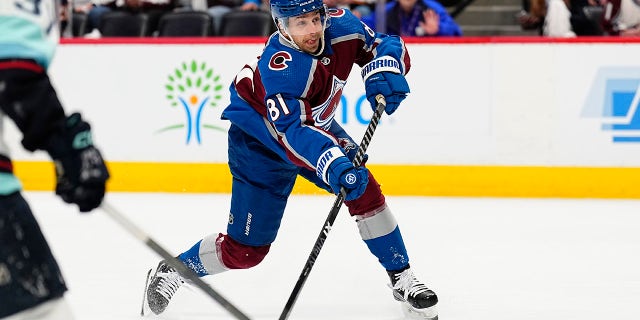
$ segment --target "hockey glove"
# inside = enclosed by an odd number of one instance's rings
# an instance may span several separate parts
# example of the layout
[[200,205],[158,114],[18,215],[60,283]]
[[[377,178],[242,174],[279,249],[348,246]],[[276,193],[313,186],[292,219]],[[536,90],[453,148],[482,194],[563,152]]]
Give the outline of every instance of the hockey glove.
[[364,80],[367,99],[375,112],[377,104],[375,98],[378,94],[382,94],[386,100],[386,105],[385,112],[390,115],[395,111],[410,91],[409,86],[404,76],[400,71],[398,62],[389,56],[381,57],[372,61],[363,67],[362,74]]
[[339,194],[342,187],[346,190],[345,200],[348,201],[358,199],[364,192],[368,182],[368,170],[364,167],[354,167],[352,163],[342,152],[337,146],[328,150],[320,157],[317,173],[330,187],[335,194]]
[[74,113],[67,117],[61,132],[53,136],[49,142],[47,149],[55,164],[57,182],[56,187],[56,192],[65,202],[77,204],[81,212],[88,212],[98,207],[101,203],[105,193],[105,185],[109,174],[99,150],[94,147],[91,136],[90,125],[82,119],[80,113]]

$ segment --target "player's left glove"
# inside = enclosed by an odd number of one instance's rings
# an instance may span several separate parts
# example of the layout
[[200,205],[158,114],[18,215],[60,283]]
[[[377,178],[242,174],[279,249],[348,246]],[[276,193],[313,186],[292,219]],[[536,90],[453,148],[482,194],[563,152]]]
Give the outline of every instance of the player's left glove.
[[109,174],[100,152],[94,147],[91,136],[90,125],[82,119],[80,113],[75,113],[67,117],[61,132],[57,133],[50,139],[47,150],[55,163],[57,181],[56,192],[65,202],[77,204],[81,212],[91,211],[100,205],[105,193],[105,185]]
[[386,105],[385,112],[390,115],[395,111],[410,91],[409,86],[404,75],[400,72],[399,63],[393,58],[388,56],[384,56],[373,60],[363,67],[362,74],[364,80],[367,99],[370,103],[374,111],[377,105],[375,98],[378,94],[382,94],[386,100]]

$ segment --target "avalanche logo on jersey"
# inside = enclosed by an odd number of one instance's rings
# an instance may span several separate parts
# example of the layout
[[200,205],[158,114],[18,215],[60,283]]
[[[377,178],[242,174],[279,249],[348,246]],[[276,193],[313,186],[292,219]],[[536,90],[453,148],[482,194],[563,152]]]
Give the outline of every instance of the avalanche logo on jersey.
[[328,129],[334,117],[335,112],[340,102],[340,98],[342,94],[342,90],[347,82],[342,80],[341,80],[334,76],[330,94],[327,100],[322,104],[313,108],[312,111],[313,116],[316,126],[326,129]]
[[287,63],[288,61],[292,61],[292,57],[290,53],[285,51],[279,51],[277,52],[271,56],[269,63],[269,68],[272,70],[276,71],[280,71],[285,69],[288,67]]
[[640,143],[640,113],[638,109],[640,102],[640,68],[636,67],[604,67],[599,69],[589,92],[582,111],[582,117],[587,118],[595,118],[601,120],[601,130],[607,132],[611,132],[613,143]]

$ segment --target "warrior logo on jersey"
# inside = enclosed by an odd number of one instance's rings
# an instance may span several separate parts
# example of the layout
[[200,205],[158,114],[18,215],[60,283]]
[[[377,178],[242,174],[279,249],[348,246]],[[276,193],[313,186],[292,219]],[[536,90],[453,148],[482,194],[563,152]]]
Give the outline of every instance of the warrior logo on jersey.
[[214,70],[204,62],[197,62],[194,60],[189,63],[185,62],[168,75],[168,82],[165,86],[167,93],[166,97],[171,103],[171,107],[181,107],[185,114],[179,119],[186,119],[185,123],[173,124],[160,129],[155,133],[160,133],[175,129],[186,129],[186,144],[190,143],[194,137],[198,144],[202,144],[202,129],[209,129],[226,132],[225,128],[211,124],[207,124],[203,123],[202,118],[206,107],[215,108],[218,106],[218,102],[222,99],[222,91],[224,87],[220,80],[220,76],[214,74]]
[[330,94],[327,100],[322,104],[312,109],[314,119],[316,126],[321,127],[325,129],[329,127],[334,117],[335,111],[340,101],[342,90],[347,82],[339,79],[334,75]]
[[290,53],[285,51],[279,51],[272,55],[270,60],[269,63],[269,67],[271,70],[278,71],[286,69],[288,67],[287,63],[288,61],[292,61],[292,57]]

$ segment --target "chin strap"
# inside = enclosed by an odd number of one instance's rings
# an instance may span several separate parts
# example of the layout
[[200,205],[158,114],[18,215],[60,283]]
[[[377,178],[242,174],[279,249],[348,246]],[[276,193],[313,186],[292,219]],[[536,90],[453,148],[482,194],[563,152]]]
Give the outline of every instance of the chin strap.
[[316,53],[312,53],[313,56],[318,56],[322,54],[324,50],[325,44],[325,39],[324,30],[322,36],[320,39],[320,44],[319,49]]

